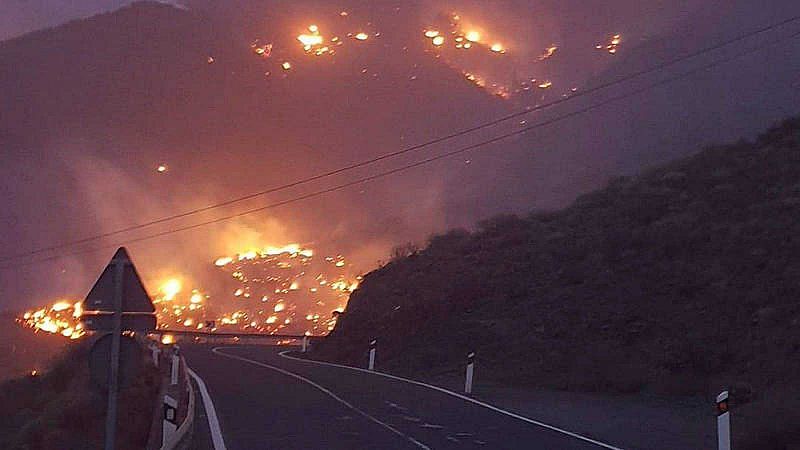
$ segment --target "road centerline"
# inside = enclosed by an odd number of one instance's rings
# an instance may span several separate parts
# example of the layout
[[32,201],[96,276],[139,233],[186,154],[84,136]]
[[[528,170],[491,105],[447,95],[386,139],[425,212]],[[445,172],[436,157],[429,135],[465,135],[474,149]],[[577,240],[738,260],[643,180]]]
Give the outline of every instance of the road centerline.
[[430,450],[430,447],[407,434],[371,415],[345,400],[330,390],[319,384],[307,378],[293,372],[271,365],[232,354],[221,352],[225,347],[216,347],[212,349],[212,353],[228,358],[238,360],[277,372],[308,384],[370,421],[378,425],[409,442],[422,449]]
[[498,413],[580,440],[592,444],[611,450],[623,450],[623,449],[564,429],[535,420],[481,401],[458,393],[444,388],[419,381],[397,376],[382,372],[373,370],[372,371],[356,367],[333,363],[289,356],[290,350],[286,350],[278,353],[283,358],[306,363],[341,368],[378,376],[427,388],[455,397]]

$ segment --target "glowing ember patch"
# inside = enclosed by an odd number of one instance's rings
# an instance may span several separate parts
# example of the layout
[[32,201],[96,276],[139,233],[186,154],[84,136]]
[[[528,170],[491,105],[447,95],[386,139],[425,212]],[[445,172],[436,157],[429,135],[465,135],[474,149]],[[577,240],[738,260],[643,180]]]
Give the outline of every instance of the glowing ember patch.
[[203,295],[198,292],[195,291],[190,298],[190,302],[193,304],[197,304],[202,303],[203,299]]
[[215,60],[212,56],[208,56],[207,58],[207,62],[208,64],[212,64],[216,61]]
[[354,36],[355,38],[356,39],[362,41],[367,40],[369,36],[366,33],[360,32]]
[[177,294],[181,292],[182,286],[180,280],[176,279],[169,279],[161,285],[159,290],[163,295],[164,300],[170,301],[174,299]]
[[164,173],[168,171],[168,167],[166,165],[162,164],[158,166],[157,166],[156,170],[160,173]]
[[468,41],[473,42],[479,42],[481,38],[481,36],[479,32],[475,31],[468,31],[465,35],[465,37]]
[[547,89],[551,87],[553,83],[549,81],[546,81],[541,83],[537,86],[541,89]]
[[271,56],[273,45],[270,43],[264,44],[260,44],[257,40],[251,44],[252,51],[257,55],[261,57],[267,58]]
[[284,62],[283,62],[281,66],[283,70],[287,70],[286,71],[290,70],[292,66],[290,62],[286,61]]
[[432,39],[440,35],[439,31],[433,30],[426,30],[424,33],[425,37],[430,38]]
[[558,47],[554,45],[553,45],[545,49],[545,50],[543,54],[539,56],[538,60],[543,61],[552,57],[553,57],[558,49]]
[[238,260],[240,261],[247,260],[251,260],[255,259],[258,255],[259,254],[255,251],[249,251],[245,253],[243,253],[238,255]]
[[283,303],[277,303],[274,307],[274,312],[280,312],[284,310],[285,308],[285,304]]
[[59,312],[63,311],[72,307],[72,303],[65,301],[55,303],[52,307],[52,310],[58,312]]
[[309,47],[322,44],[323,40],[322,36],[317,35],[301,34],[297,38],[303,45]]
[[220,258],[219,258],[214,262],[215,266],[219,267],[223,267],[233,261],[233,258],[229,257],[222,257]]
[[608,52],[608,53],[613,55],[617,53],[618,49],[622,42],[622,36],[619,34],[615,34],[609,38],[606,44],[598,44],[595,48],[599,50],[603,50]]
[[438,47],[443,45],[445,41],[445,38],[442,36],[437,36],[432,39],[432,43],[433,45]]
[[175,339],[174,335],[168,334],[164,334],[161,339],[161,343],[165,345],[170,345],[175,343]]
[[309,31],[313,33],[318,33],[319,30],[317,26],[312,24],[308,28]]

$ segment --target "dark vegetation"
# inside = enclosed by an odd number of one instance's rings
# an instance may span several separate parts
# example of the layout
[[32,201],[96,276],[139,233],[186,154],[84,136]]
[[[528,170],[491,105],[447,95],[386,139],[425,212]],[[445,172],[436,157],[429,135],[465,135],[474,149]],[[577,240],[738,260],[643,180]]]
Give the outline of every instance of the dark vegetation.
[[[91,344],[90,339],[83,339],[77,343],[70,344],[60,358],[54,361],[49,368],[38,375],[9,380],[0,385],[0,449],[103,449],[106,397],[89,382],[88,355]],[[119,419],[117,431],[117,449],[145,449],[152,421],[160,381],[156,370],[143,353],[143,362],[138,376],[127,389],[121,391],[119,399]]]
[[559,389],[668,396],[711,395],[730,387],[739,416],[739,442],[751,448],[786,448],[800,437],[800,415],[793,406],[800,397],[797,380],[800,370],[800,117],[767,131],[755,141],[709,148],[691,157],[649,170],[638,177],[613,179],[605,188],[583,196],[565,210],[519,217],[502,215],[480,223],[476,231],[455,230],[433,237],[426,248],[415,252],[400,251],[389,264],[367,275],[328,339],[315,352],[318,357],[364,365],[367,341],[378,338],[381,369],[410,374],[461,374],[466,351],[477,350],[480,377],[498,382]]
[[16,314],[10,312],[0,313],[0,382],[27,374],[34,370],[41,370],[56,355],[62,352],[68,341],[61,336],[43,332],[35,332],[31,329],[16,323]]

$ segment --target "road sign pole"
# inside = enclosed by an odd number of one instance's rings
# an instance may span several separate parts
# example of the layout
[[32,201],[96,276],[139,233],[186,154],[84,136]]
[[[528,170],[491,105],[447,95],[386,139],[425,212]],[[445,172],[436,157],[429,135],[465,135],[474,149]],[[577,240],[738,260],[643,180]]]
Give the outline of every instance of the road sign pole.
[[370,343],[369,357],[368,370],[372,371],[374,370],[376,353],[376,345],[377,341],[373,339]]
[[115,437],[117,417],[117,396],[119,376],[120,341],[121,337],[122,317],[122,305],[125,267],[122,259],[116,259],[113,261],[114,267],[114,307],[111,352],[108,391],[108,401],[105,431],[105,450],[113,450],[115,447]]
[[717,412],[718,438],[718,450],[731,450],[731,429],[730,425],[729,396],[728,391],[724,391],[718,395],[716,400]]
[[474,371],[474,366],[475,352],[471,352],[467,354],[467,360],[465,382],[465,394],[471,394],[472,390]]

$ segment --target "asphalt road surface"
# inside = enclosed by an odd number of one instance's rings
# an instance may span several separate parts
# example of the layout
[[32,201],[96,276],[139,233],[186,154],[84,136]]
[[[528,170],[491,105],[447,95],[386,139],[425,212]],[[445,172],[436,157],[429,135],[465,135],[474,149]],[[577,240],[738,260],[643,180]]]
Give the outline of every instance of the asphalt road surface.
[[[288,347],[241,346],[231,347],[189,346],[182,349],[188,364],[204,382],[214,406],[225,447],[230,450],[273,449],[536,449],[603,449],[600,444],[518,419],[430,388],[367,373],[284,358],[278,354]],[[196,447],[213,449],[210,427],[205,421],[209,412],[204,410],[199,416]]]

